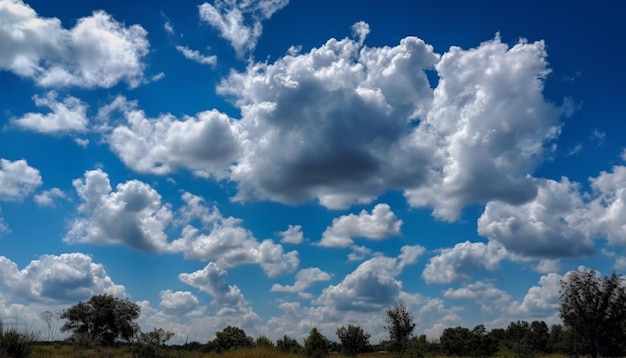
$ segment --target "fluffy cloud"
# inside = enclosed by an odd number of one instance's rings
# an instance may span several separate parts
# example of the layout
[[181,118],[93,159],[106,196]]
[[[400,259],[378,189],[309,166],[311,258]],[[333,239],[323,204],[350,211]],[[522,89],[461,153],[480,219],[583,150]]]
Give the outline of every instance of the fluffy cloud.
[[233,119],[215,110],[198,113],[195,117],[185,116],[181,121],[168,113],[157,118],[147,118],[143,111],[136,109],[136,105],[120,97],[109,106],[101,110],[101,116],[105,117],[115,109],[121,109],[127,122],[114,128],[108,137],[110,147],[128,167],[138,172],[157,174],[168,174],[180,168],[190,169],[195,175],[206,177],[211,175],[222,176],[228,165],[233,162],[240,150],[240,144],[236,126]]
[[500,244],[493,242],[484,243],[478,242],[471,243],[467,241],[465,242],[456,244],[453,248],[442,249],[440,254],[431,258],[423,271],[422,276],[427,283],[449,283],[459,281],[468,281],[472,278],[473,274],[484,269],[491,270],[498,268],[501,261],[509,256],[505,249]]
[[491,283],[480,281],[468,284],[458,289],[453,289],[451,288],[444,291],[444,297],[455,299],[467,299],[474,300],[479,303],[483,312],[491,312],[495,310],[500,310],[507,309],[511,302],[511,296],[506,292],[497,288]]
[[317,304],[333,307],[339,311],[381,311],[385,307],[397,301],[402,291],[402,282],[396,279],[406,265],[415,263],[419,254],[425,250],[420,246],[409,247],[405,246],[399,258],[393,258],[382,256],[372,258],[362,263],[351,273],[346,276],[339,284],[330,286],[324,289],[320,297],[313,302]]
[[13,295],[32,301],[67,303],[87,299],[96,294],[108,293],[120,297],[125,297],[125,288],[113,282],[102,265],[93,262],[90,256],[80,253],[68,253],[57,256],[51,255],[44,255],[30,262],[25,268],[20,270],[15,263],[4,257],[0,257],[0,287],[6,286]]
[[[424,115],[432,99],[432,92],[424,70],[435,64],[439,57],[433,53],[432,47],[415,37],[406,37],[395,47],[370,48],[362,47],[362,39],[330,40],[320,47],[303,54],[293,52],[272,63],[251,63],[244,73],[233,72],[218,86],[218,93],[233,97],[242,114],[240,122],[244,144],[243,154],[231,171],[230,178],[238,183],[237,200],[268,199],[282,202],[293,203],[316,198],[327,207],[344,208],[356,201],[368,202],[387,187],[415,186],[422,182],[427,172],[425,166],[433,155],[434,145],[433,138],[419,134],[411,135],[416,119]],[[360,34],[365,34],[359,24]]]
[[201,64],[210,65],[214,66],[217,62],[217,56],[213,55],[209,56],[202,55],[199,51],[190,49],[184,46],[177,45],[176,48],[178,51],[182,53],[185,58],[192,60]]
[[274,13],[287,5],[290,0],[254,0],[241,2],[236,0],[215,0],[213,5],[205,2],[199,6],[199,10],[200,18],[208,23],[219,31],[221,37],[229,41],[239,56],[255,48],[258,39],[261,35],[262,31],[262,21],[270,18]]
[[191,273],[183,273],[179,275],[179,279],[183,282],[189,285],[197,288],[209,294],[214,298],[211,304],[216,308],[218,316],[225,316],[234,315],[239,316],[243,315],[248,317],[248,320],[258,320],[259,318],[249,305],[240,289],[235,285],[228,285],[225,280],[227,275],[227,272],[211,261],[204,269]]
[[384,239],[393,236],[398,236],[402,234],[400,230],[403,220],[399,220],[387,204],[377,204],[372,210],[371,214],[363,210],[357,215],[352,214],[346,215],[333,219],[332,225],[325,230],[318,245],[332,247],[348,247],[353,244],[353,238],[360,237],[376,240]]
[[483,213],[478,222],[478,233],[500,243],[510,252],[527,257],[554,258],[585,255],[593,252],[593,243],[587,236],[586,232],[580,228],[585,208],[583,200],[579,192],[579,184],[570,182],[567,178],[562,178],[560,182],[552,180],[536,180],[538,189],[537,196],[530,202],[520,205],[513,205],[496,201],[487,204]]
[[595,199],[590,204],[588,225],[591,231],[600,236],[606,237],[611,244],[615,245],[626,246],[626,166],[614,166],[611,172],[601,172],[598,177],[590,179],[591,185],[595,195]]
[[287,271],[293,271],[298,267],[299,263],[297,250],[284,253],[282,246],[269,239],[260,242],[255,239],[251,232],[241,226],[241,220],[230,217],[226,218],[222,217],[214,222],[208,234],[204,234],[195,227],[188,225],[183,228],[182,237],[172,242],[169,250],[184,253],[184,257],[203,260],[215,260],[220,267],[230,267],[245,264],[259,264],[268,275],[273,277]]
[[67,198],[64,192],[56,187],[49,190],[44,191],[39,194],[35,195],[34,199],[38,206],[54,206],[54,200],[60,198]]
[[32,78],[41,86],[77,86],[89,88],[96,87],[110,88],[122,80],[126,81],[133,88],[143,81],[144,58],[148,52],[149,45],[146,32],[139,24],[127,27],[113,19],[110,15],[103,11],[95,11],[91,16],[80,18],[72,29],[67,30],[63,28],[58,18],[42,18],[28,5],[20,0],[0,1],[0,15],[3,19],[4,26],[0,29],[0,68],[11,71],[21,76]]
[[29,195],[42,184],[42,179],[39,170],[28,165],[27,161],[22,159],[14,161],[10,161],[0,157],[0,200],[18,201],[22,200]]
[[42,107],[47,107],[51,110],[48,114],[34,113],[28,113],[19,118],[14,119],[13,122],[20,127],[37,132],[50,134],[75,131],[79,132],[85,130],[88,123],[86,115],[87,105],[76,98],[71,96],[66,97],[62,102],[57,101],[57,93],[53,91],[49,91],[44,98],[36,95],[33,98],[37,106]]
[[10,230],[9,228],[6,224],[3,217],[2,218],[2,213],[1,209],[2,209],[0,206],[0,236],[2,233],[9,232]]
[[83,179],[74,179],[73,184],[81,200],[79,211],[82,216],[74,220],[68,233],[64,239],[65,242],[74,243],[113,244],[124,244],[145,251],[162,251],[166,249],[167,239],[164,229],[172,220],[173,215],[168,205],[162,204],[160,195],[152,188],[148,184],[135,180],[128,181],[117,185],[116,190],[112,190],[107,174],[99,169],[86,172]]
[[545,46],[542,41],[530,43],[523,40],[511,48],[497,37],[473,49],[465,50],[452,46],[435,66],[439,79],[432,106],[420,128],[430,132],[438,139],[441,166],[427,185],[406,191],[407,200],[414,207],[434,207],[434,216],[448,220],[456,220],[460,210],[465,204],[495,200],[517,204],[533,199],[537,190],[534,181],[528,175],[544,156],[545,144],[556,137],[560,131],[559,118],[563,111],[547,102],[542,95],[543,81],[548,73]]
[[330,280],[331,278],[330,274],[316,267],[314,268],[309,268],[300,270],[296,275],[296,280],[293,286],[286,285],[274,284],[271,289],[272,292],[281,292],[298,293],[301,297],[307,296],[304,291],[313,284],[317,282],[326,281]]
[[302,231],[302,227],[299,225],[289,225],[287,229],[278,233],[281,237],[281,242],[283,243],[296,244],[301,244],[304,240],[304,235]]
[[530,288],[521,303],[517,302],[510,307],[510,312],[517,315],[525,317],[542,317],[554,315],[558,306],[560,301],[559,297],[560,281],[565,277],[555,273],[550,273],[540,277],[538,285]]
[[199,301],[190,291],[178,291],[174,292],[171,290],[163,290],[160,295],[160,302],[159,307],[164,313],[178,316],[187,314],[196,310],[199,308]]

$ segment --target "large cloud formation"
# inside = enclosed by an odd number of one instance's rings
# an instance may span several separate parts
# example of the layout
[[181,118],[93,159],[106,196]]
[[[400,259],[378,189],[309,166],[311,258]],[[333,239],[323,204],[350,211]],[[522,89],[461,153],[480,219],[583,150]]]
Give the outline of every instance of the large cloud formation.
[[59,87],[76,86],[88,88],[99,87],[109,88],[121,81],[126,81],[131,87],[135,87],[143,81],[144,59],[149,50],[147,31],[137,24],[127,27],[117,21],[104,11],[96,11],[90,16],[79,19],[74,27],[68,30],[63,28],[58,18],[42,18],[28,5],[21,0],[9,0],[0,2],[0,16],[3,20],[3,25],[0,29],[0,69],[9,70],[20,76],[31,78],[40,86],[49,87]]

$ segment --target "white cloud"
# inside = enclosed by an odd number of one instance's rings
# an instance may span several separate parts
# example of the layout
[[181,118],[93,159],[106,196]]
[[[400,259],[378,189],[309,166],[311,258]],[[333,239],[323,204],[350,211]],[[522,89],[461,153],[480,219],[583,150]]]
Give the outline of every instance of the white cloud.
[[304,237],[301,225],[288,225],[288,229],[277,233],[281,236],[281,242],[284,243],[295,244],[299,244],[304,241]]
[[66,198],[65,193],[58,188],[54,187],[52,189],[44,191],[39,194],[35,195],[34,199],[38,206],[47,206],[49,207],[54,206],[54,200],[61,198]]
[[160,293],[160,302],[159,307],[164,313],[179,316],[188,314],[195,311],[200,307],[198,298],[188,291],[179,291],[165,290]]
[[111,148],[130,169],[139,172],[163,175],[171,173],[180,168],[185,168],[202,177],[215,176],[222,177],[228,165],[235,160],[241,145],[239,139],[237,126],[233,119],[215,110],[198,113],[195,117],[185,116],[180,120],[169,114],[161,115],[157,118],[147,118],[144,112],[133,107],[137,105],[122,98],[117,98],[111,105],[101,108],[100,117],[107,118],[114,109],[123,110],[126,123],[114,128],[107,139]]
[[209,65],[214,66],[217,62],[217,56],[213,55],[209,56],[203,55],[197,50],[192,50],[187,47],[178,45],[176,49],[183,54],[185,58],[195,61],[201,64]]
[[555,273],[550,273],[540,277],[538,285],[530,288],[521,303],[516,302],[511,306],[510,311],[512,314],[523,317],[535,318],[539,318],[556,314],[556,310],[560,301],[559,297],[560,281],[565,277]]
[[213,223],[208,234],[203,233],[192,225],[188,225],[183,228],[182,237],[172,242],[169,249],[173,252],[181,252],[188,258],[203,260],[215,260],[220,267],[229,267],[247,264],[259,264],[268,275],[273,277],[282,273],[295,270],[299,264],[297,251],[284,252],[282,246],[274,243],[269,239],[260,242],[255,239],[251,232],[241,227],[241,220],[231,217],[225,218],[221,217]]
[[364,246],[353,245],[349,248],[353,251],[352,252],[348,254],[348,260],[351,261],[359,261],[372,254],[372,250]]
[[121,297],[125,296],[125,287],[115,284],[107,274],[103,265],[94,263],[90,256],[80,253],[66,253],[58,256],[50,255],[44,255],[32,261],[24,268],[20,270],[15,263],[4,257],[0,256],[0,287],[6,286],[11,294],[32,301],[65,303],[88,299],[93,295],[106,293]]
[[84,179],[75,179],[73,184],[81,200],[79,208],[80,216],[72,222],[70,230],[64,239],[65,242],[74,243],[113,244],[124,244],[145,251],[162,251],[167,249],[167,237],[164,231],[166,226],[172,221],[173,214],[169,206],[162,203],[160,194],[148,185],[137,180],[132,180],[117,185],[115,191],[112,190],[107,174],[99,169],[85,172]]
[[330,286],[324,289],[320,297],[314,301],[315,304],[332,307],[339,311],[380,311],[397,301],[402,291],[402,282],[396,279],[406,265],[415,263],[418,255],[425,250],[420,246],[404,246],[398,259],[382,256],[372,258],[362,263],[351,273],[346,276],[339,284]]
[[328,227],[323,234],[319,245],[331,247],[350,247],[353,243],[353,238],[360,237],[375,240],[381,240],[389,237],[401,235],[401,227],[402,223],[391,210],[388,204],[377,204],[372,210],[371,214],[364,210],[357,215],[352,214],[346,215],[333,219],[332,225]]
[[538,263],[534,268],[535,271],[541,273],[548,273],[555,272],[559,271],[560,263],[559,259],[553,260],[547,259],[543,259],[538,262]]
[[296,280],[293,286],[286,285],[274,284],[271,289],[272,292],[287,292],[292,293],[305,294],[305,290],[313,284],[317,282],[326,281],[331,280],[331,275],[324,271],[316,267],[300,270],[296,275]]
[[626,166],[614,166],[611,172],[602,172],[595,178],[590,178],[590,183],[596,198],[589,205],[588,222],[585,223],[594,234],[602,237],[606,237],[610,244],[624,246],[626,246]]
[[37,188],[42,184],[42,179],[39,170],[28,165],[27,161],[23,159],[14,161],[0,158],[0,200],[15,201],[20,201],[31,194]]
[[183,282],[189,285],[197,288],[209,294],[214,298],[211,304],[216,308],[218,316],[241,315],[249,316],[250,320],[259,318],[249,305],[240,289],[235,285],[228,285],[225,280],[228,273],[211,261],[204,269],[190,273],[181,273],[178,278]]
[[486,312],[501,311],[509,308],[511,301],[511,296],[506,292],[495,287],[492,283],[480,281],[465,285],[458,289],[453,289],[451,288],[444,291],[444,297],[456,299],[467,299],[474,300],[480,304],[482,312]]
[[437,156],[441,164],[427,185],[407,190],[405,194],[410,204],[415,207],[434,207],[434,216],[447,220],[456,220],[462,207],[468,204],[497,200],[517,205],[535,197],[537,189],[533,180],[527,176],[542,160],[546,143],[555,138],[560,132],[559,118],[563,110],[546,101],[542,95],[543,81],[549,72],[547,65],[545,46],[542,41],[531,43],[522,40],[511,48],[497,37],[493,40],[485,42],[476,48],[467,50],[452,46],[435,66],[440,81],[434,92],[434,100],[424,122],[419,127],[436,137],[439,144]]
[[546,179],[536,180],[538,191],[535,199],[523,205],[515,205],[494,201],[488,203],[478,221],[478,233],[504,245],[509,252],[521,255],[525,257],[533,257],[553,259],[561,257],[587,255],[593,252],[593,243],[584,230],[580,226],[585,205],[579,191],[579,184],[570,182],[567,178],[562,178],[560,182]]
[[623,147],[622,153],[621,151],[620,158],[624,161],[626,161],[626,147],[624,149]]
[[52,111],[46,114],[38,113],[28,113],[19,118],[14,119],[13,122],[20,127],[37,132],[49,134],[74,131],[79,132],[85,131],[88,123],[86,115],[87,108],[88,106],[77,98],[70,96],[66,97],[62,102],[57,101],[57,93],[53,91],[49,91],[44,98],[36,95],[33,98],[37,106],[42,107],[47,107]]
[[2,216],[2,209],[0,206],[0,235],[4,233],[10,232],[10,230],[8,226],[5,222],[3,217]]
[[614,269],[617,270],[621,270],[626,269],[626,257],[617,257],[615,260]]
[[434,137],[414,132],[415,119],[425,116],[433,96],[424,70],[433,66],[438,59],[431,46],[414,37],[406,37],[395,47],[370,48],[361,46],[360,39],[328,40],[325,44],[306,53],[291,53],[272,63],[251,63],[244,73],[232,72],[218,87],[218,93],[232,97],[242,113],[240,124],[244,147],[241,156],[231,170],[230,179],[236,181],[239,188],[235,200],[268,199],[289,204],[317,198],[325,207],[346,208],[355,202],[368,203],[386,188],[411,187],[421,184],[428,173],[428,165],[434,154]]
[[287,5],[290,0],[250,0],[246,1],[228,0],[215,0],[213,5],[205,2],[199,6],[199,10],[200,18],[208,23],[219,31],[221,37],[228,40],[239,56],[254,49],[262,32],[262,21],[270,18],[274,13]]
[[453,248],[448,248],[442,249],[440,254],[431,258],[423,271],[422,276],[427,283],[448,283],[460,281],[469,281],[475,273],[482,271],[483,269],[492,270],[499,268],[500,262],[509,256],[505,249],[499,244],[495,242],[488,242],[487,244],[480,242],[471,243],[467,241],[465,242],[456,244]]
[[28,5],[21,0],[0,2],[0,11],[4,25],[0,31],[0,68],[11,71],[21,76],[32,78],[41,86],[76,86],[89,88],[98,87],[110,88],[121,81],[126,81],[132,88],[143,82],[143,72],[145,65],[142,59],[147,55],[149,46],[146,30],[137,24],[127,27],[113,19],[110,15],[103,11],[96,11],[90,16],[79,19],[74,27],[68,30],[63,28],[58,18],[42,18]]

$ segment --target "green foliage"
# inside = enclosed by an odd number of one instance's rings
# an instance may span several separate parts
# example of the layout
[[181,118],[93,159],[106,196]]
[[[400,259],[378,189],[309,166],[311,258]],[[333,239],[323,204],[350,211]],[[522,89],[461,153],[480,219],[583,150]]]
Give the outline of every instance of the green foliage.
[[61,319],[66,319],[67,321],[61,328],[62,332],[72,331],[72,340],[78,342],[96,342],[101,345],[110,346],[114,344],[117,339],[129,341],[133,338],[138,331],[139,327],[134,321],[139,317],[140,311],[140,307],[127,299],[120,299],[111,295],[94,295],[88,302],[81,302],[63,311],[60,316]]
[[153,331],[145,333],[141,332],[138,339],[138,343],[146,345],[150,345],[158,347],[164,345],[166,341],[170,340],[174,335],[174,333],[170,331],[166,331],[161,328],[154,328]]
[[274,348],[275,346],[273,341],[269,338],[263,335],[260,335],[256,340],[256,347],[263,347]]
[[310,332],[308,337],[306,338],[304,348],[305,354],[307,358],[322,358],[328,356],[330,347],[330,343],[327,338],[323,335],[314,327]]
[[366,352],[370,350],[369,338],[372,336],[368,333],[365,333],[360,326],[354,326],[349,324],[347,328],[344,326],[337,328],[336,333],[342,344],[344,352],[348,355],[354,357],[360,353]]
[[232,349],[249,348],[254,347],[254,339],[246,335],[245,331],[238,327],[228,326],[221,331],[215,333],[216,337],[212,342],[207,343],[209,350],[219,352],[224,352]]
[[392,344],[391,351],[404,352],[407,348],[409,339],[416,325],[415,324],[412,316],[405,305],[400,303],[397,303],[386,310],[386,324],[385,329],[389,332],[390,340]]
[[281,352],[284,353],[299,353],[302,349],[302,347],[298,341],[284,334],[283,338],[277,340],[276,345]]
[[580,269],[570,273],[565,279],[561,281],[560,294],[561,303],[559,308],[559,312],[565,326],[572,336],[573,349],[575,354],[588,354],[595,358],[599,355],[606,356],[623,356],[626,352],[626,331],[626,291],[620,275],[614,273],[609,277],[601,278],[596,271],[587,269]]
[[0,319],[0,357],[6,357],[17,358],[28,357],[30,353],[34,339],[33,335],[31,334],[20,333],[15,329],[4,330],[3,322]]

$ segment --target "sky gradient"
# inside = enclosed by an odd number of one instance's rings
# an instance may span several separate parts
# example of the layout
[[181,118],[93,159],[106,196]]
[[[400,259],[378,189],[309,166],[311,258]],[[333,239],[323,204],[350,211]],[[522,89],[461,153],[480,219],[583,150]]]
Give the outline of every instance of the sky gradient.
[[199,3],[97,1],[93,2],[0,0],[0,317],[7,326],[33,330],[47,337],[47,328],[38,315],[47,309],[54,313],[102,292],[129,298],[143,308],[139,323],[145,332],[157,326],[177,333],[171,343],[206,342],[227,325],[237,325],[253,336],[303,338],[313,326],[334,341],[337,326],[359,324],[377,341],[385,338],[384,309],[396,302],[406,303],[417,321],[416,332],[436,339],[445,327],[485,325],[489,328],[502,327],[514,320],[540,320],[557,324],[558,281],[578,266],[626,274],[626,133],[625,4],[605,0],[584,5],[564,1],[499,3],[378,1],[217,0]]

